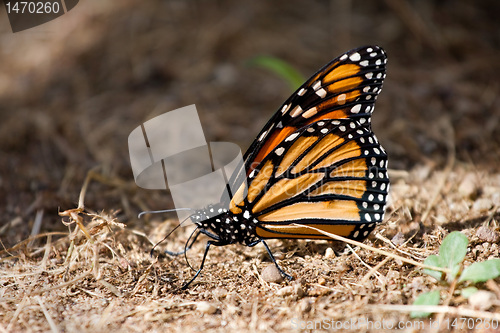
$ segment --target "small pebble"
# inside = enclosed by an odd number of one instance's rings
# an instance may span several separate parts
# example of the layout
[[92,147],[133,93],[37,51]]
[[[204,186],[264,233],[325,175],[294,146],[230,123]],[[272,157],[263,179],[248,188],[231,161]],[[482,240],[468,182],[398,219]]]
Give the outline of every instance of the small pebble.
[[226,289],[219,287],[218,287],[213,291],[213,295],[218,298],[224,298],[228,295],[228,291]]
[[330,247],[325,250],[324,258],[328,259],[335,258],[335,254],[332,248],[331,249]]
[[474,202],[472,209],[481,212],[489,210],[492,206],[492,202],[490,198],[480,198]]
[[202,302],[198,302],[197,305],[196,309],[201,312],[208,314],[213,314],[217,311],[217,307],[210,303],[205,301],[200,301]]
[[338,273],[343,273],[349,270],[349,268],[346,263],[342,262],[338,262],[337,265],[332,268],[332,271]]
[[323,286],[326,285],[326,279],[323,277],[319,277],[318,280],[318,284]]
[[463,197],[470,198],[474,195],[477,190],[476,183],[476,178],[474,174],[467,174],[460,184],[458,188],[458,191]]
[[303,287],[302,289],[302,285],[299,283],[295,283],[293,287],[294,289],[294,293],[299,297],[303,297],[305,293]]
[[402,232],[398,232],[391,240],[393,244],[395,244],[397,246],[402,246],[400,245],[404,244],[405,240],[404,234]]
[[483,226],[482,226],[480,227],[479,227],[476,233],[476,235],[479,239],[492,243],[497,243],[500,239],[500,233],[487,227]]
[[298,307],[300,312],[305,313],[309,312],[311,310],[311,306],[312,302],[311,299],[305,299],[301,300]]
[[475,309],[484,311],[492,307],[496,300],[496,297],[494,293],[482,290],[480,290],[470,296],[468,300],[470,305]]
[[283,278],[278,270],[274,264],[270,265],[269,265],[263,269],[261,275],[263,280],[267,282],[274,283],[279,283],[283,281]]
[[449,222],[449,217],[448,219],[445,215],[439,214],[435,217],[435,222],[437,225],[441,225]]

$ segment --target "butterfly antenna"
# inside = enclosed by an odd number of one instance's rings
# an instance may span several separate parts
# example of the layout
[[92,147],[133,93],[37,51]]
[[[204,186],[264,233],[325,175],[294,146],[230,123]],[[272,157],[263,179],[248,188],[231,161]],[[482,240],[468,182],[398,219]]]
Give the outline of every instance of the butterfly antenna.
[[177,208],[175,209],[160,210],[152,211],[144,211],[138,214],[138,218],[141,218],[143,215],[148,214],[166,213],[170,212],[179,211],[191,211],[194,209],[188,208]]
[[[155,249],[158,245],[164,241],[175,231],[180,227],[182,226],[182,224],[186,222],[190,217],[188,216],[173,229],[161,240],[154,245],[150,252],[150,256],[153,256],[153,253]],[[170,210],[168,211],[172,211],[174,210]],[[186,209],[185,209],[183,210],[188,210]]]

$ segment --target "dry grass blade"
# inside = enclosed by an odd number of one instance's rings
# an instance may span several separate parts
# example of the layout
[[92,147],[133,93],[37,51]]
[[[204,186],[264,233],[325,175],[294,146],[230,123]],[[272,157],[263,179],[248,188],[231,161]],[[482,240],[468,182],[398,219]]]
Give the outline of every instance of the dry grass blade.
[[39,304],[46,319],[49,324],[50,327],[52,332],[54,333],[58,333],[59,331],[59,330],[56,325],[52,318],[48,312],[42,300],[39,296],[35,296],[35,298]]
[[90,275],[93,271],[88,271],[81,274],[69,281],[51,287],[38,290],[34,291],[30,293],[30,296],[43,294],[44,293],[70,286]]
[[341,236],[326,232],[320,229],[313,227],[309,225],[305,225],[294,223],[294,225],[311,229],[321,233],[332,238],[332,239],[340,241],[360,247],[395,259],[398,259],[409,264],[422,268],[434,270],[446,273],[450,273],[451,271],[450,269],[432,266],[425,265],[414,260],[403,257],[392,253],[369,246],[363,243],[352,240]]

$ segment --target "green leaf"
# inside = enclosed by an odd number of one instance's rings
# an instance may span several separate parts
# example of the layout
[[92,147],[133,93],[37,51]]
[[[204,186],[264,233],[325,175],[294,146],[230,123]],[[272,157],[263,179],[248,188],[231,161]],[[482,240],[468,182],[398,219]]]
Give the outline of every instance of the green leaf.
[[[440,294],[439,290],[435,290],[430,292],[424,293],[418,296],[416,300],[414,301],[413,305],[438,305],[440,300]],[[410,317],[413,318],[428,317],[431,313],[432,312],[417,311],[413,311],[410,313]]]
[[[429,257],[425,259],[424,264],[430,266],[442,267],[444,268],[441,262],[441,257],[440,257],[436,255],[430,255]],[[433,277],[438,280],[441,280],[442,278],[443,273],[442,272],[429,269],[424,269],[423,272]]]
[[454,231],[445,237],[440,247],[439,254],[442,258],[443,262],[447,267],[452,269],[455,266],[461,263],[464,259],[467,252],[468,241],[467,237],[458,231]]
[[461,290],[461,294],[463,297],[468,299],[471,295],[478,291],[479,290],[475,287],[469,287]]
[[305,78],[293,67],[286,62],[280,59],[274,57],[268,56],[259,56],[250,60],[249,64],[267,69],[285,80],[293,91],[297,90],[305,81]]
[[500,275],[500,259],[493,259],[482,262],[477,262],[464,269],[460,277],[459,282],[466,281],[472,281],[473,283],[482,282],[499,277]]

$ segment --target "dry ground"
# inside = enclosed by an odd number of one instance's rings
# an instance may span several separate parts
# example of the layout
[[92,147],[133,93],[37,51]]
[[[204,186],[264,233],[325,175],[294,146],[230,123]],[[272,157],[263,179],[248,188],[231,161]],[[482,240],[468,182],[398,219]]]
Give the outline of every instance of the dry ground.
[[[149,257],[151,246],[178,223],[173,218],[156,215],[137,220],[138,211],[172,207],[168,192],[141,190],[135,185],[128,160],[127,136],[136,126],[160,113],[196,103],[209,141],[233,141],[246,148],[272,113],[290,93],[286,82],[263,70],[247,66],[248,59],[265,53],[287,61],[307,76],[345,50],[365,44],[377,44],[387,49],[389,60],[388,75],[373,118],[375,132],[389,154],[392,187],[386,219],[364,243],[419,261],[436,252],[445,234],[458,229],[470,238],[466,264],[499,256],[498,222],[500,218],[500,152],[499,45],[498,1],[467,2],[395,1],[376,2],[346,1],[256,1],[236,4],[232,1],[122,1],[118,2],[86,0],[60,19],[28,31],[12,34],[3,11],[0,16],[0,241],[0,331],[220,331],[290,331],[298,321],[367,319],[392,323],[411,320],[404,306],[412,303],[417,295],[440,286],[416,267],[367,250],[324,241],[270,241],[282,267],[295,278],[292,282],[268,283],[261,274],[270,263],[263,247],[228,246],[211,250],[203,272],[187,292],[176,289],[193,274],[182,257]],[[441,320],[470,316],[491,319],[500,309],[499,279],[478,286],[497,298],[487,309],[476,309],[457,293],[445,301],[458,312],[445,314]],[[81,188],[89,172],[92,176],[85,194],[85,211],[71,211],[74,219],[57,213],[77,208]],[[182,248],[189,231],[183,229],[168,240],[168,249]],[[201,240],[188,254],[194,267],[200,263],[204,245]],[[490,229],[488,236],[481,232],[482,225]],[[387,309],[386,305],[400,305],[400,309]],[[442,286],[444,303],[447,286]]]

